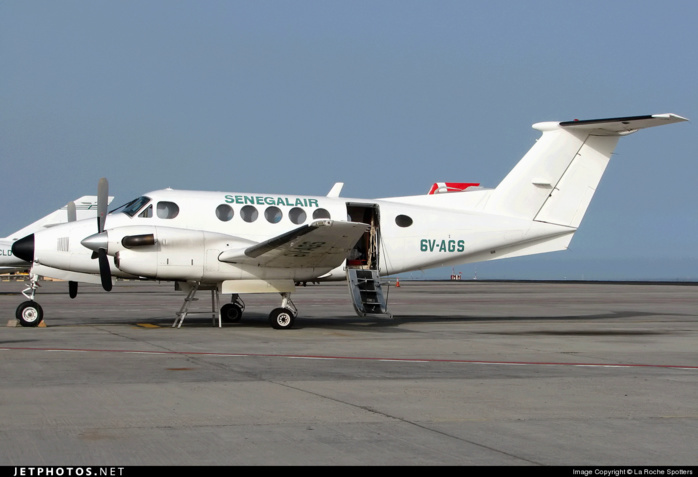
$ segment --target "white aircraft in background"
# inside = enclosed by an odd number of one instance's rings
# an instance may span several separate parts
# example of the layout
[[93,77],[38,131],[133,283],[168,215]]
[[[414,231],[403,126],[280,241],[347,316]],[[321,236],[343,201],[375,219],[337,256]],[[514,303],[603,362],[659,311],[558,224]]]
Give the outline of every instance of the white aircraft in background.
[[[97,196],[84,196],[70,202],[61,208],[32,223],[4,238],[0,238],[0,273],[8,273],[19,271],[29,270],[32,264],[15,256],[12,252],[12,244],[17,240],[40,230],[70,221],[82,220],[96,217],[97,213]],[[108,204],[114,198],[108,197]]]
[[[188,304],[198,289],[212,290],[217,311],[219,294],[231,294],[231,302],[219,309],[218,320],[239,321],[245,308],[240,293],[280,293],[282,305],[271,312],[268,321],[277,329],[291,328],[298,313],[290,298],[297,282],[347,280],[355,311],[360,315],[387,313],[379,277],[409,271],[562,250],[567,248],[585,213],[619,138],[644,128],[687,121],[673,114],[652,115],[594,120],[537,123],[533,127],[543,135],[495,189],[476,188],[472,183],[444,183],[425,195],[374,199],[341,198],[341,182],[325,197],[251,193],[160,190],[145,194],[106,215],[107,182],[100,180],[98,220],[76,221],[36,232],[13,243],[12,254],[33,264],[33,274],[79,281],[101,282],[105,290],[111,290],[113,277],[175,281],[188,294],[173,326],[180,324],[188,312]],[[44,315],[33,294],[17,308],[17,317],[24,326],[36,326]]]

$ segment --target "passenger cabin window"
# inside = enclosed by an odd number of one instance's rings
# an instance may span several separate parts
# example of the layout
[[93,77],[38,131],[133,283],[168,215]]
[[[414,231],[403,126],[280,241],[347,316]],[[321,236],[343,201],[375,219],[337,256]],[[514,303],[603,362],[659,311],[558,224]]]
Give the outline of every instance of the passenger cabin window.
[[297,225],[303,224],[307,220],[307,216],[306,212],[302,209],[298,207],[294,207],[289,211],[288,215],[291,222]]
[[258,217],[258,211],[254,206],[250,205],[245,205],[240,211],[240,215],[242,219],[246,222],[251,223],[255,221]]
[[277,206],[271,206],[266,209],[264,213],[266,220],[270,223],[275,224],[281,221],[283,215],[281,211]]
[[412,225],[413,221],[411,217],[404,215],[397,215],[395,219],[396,224],[400,227],[408,227]]
[[234,216],[234,212],[231,206],[227,204],[220,204],[216,209],[216,215],[219,220],[226,222],[231,220]]
[[327,219],[331,218],[330,214],[327,210],[322,208],[317,208],[313,213],[313,219]]
[[160,201],[157,205],[157,214],[158,218],[165,219],[172,219],[178,216],[179,211],[179,207],[175,203],[167,201]]

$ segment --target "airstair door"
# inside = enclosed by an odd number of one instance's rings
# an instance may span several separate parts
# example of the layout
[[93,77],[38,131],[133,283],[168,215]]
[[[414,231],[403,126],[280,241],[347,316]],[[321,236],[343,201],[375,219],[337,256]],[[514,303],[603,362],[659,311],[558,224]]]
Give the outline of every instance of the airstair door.
[[347,203],[347,216],[349,221],[363,223],[369,225],[367,232],[360,238],[349,256],[347,260],[347,269],[352,268],[374,270],[379,270],[379,231],[380,225],[379,208],[377,204],[352,203]]
[[346,272],[348,285],[355,310],[358,316],[375,315],[389,315],[380,280],[379,265],[380,218],[378,205],[361,203],[347,203],[347,212],[348,220],[368,224],[369,228],[358,241],[347,260]]

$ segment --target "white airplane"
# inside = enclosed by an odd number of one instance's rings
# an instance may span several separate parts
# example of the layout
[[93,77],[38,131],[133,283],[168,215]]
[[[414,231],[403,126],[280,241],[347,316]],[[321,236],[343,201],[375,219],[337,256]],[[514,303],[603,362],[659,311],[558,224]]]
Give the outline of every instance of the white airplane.
[[[97,196],[83,196],[71,202],[38,220],[4,238],[0,238],[0,273],[8,273],[18,271],[29,270],[32,264],[15,256],[12,252],[12,245],[15,241],[28,235],[39,231],[46,228],[71,221],[82,220],[96,217],[97,213]],[[114,198],[109,197],[109,203]]]
[[[188,304],[198,289],[212,290],[216,311],[220,294],[231,294],[231,301],[217,311],[218,321],[239,321],[245,308],[240,293],[280,293],[281,305],[269,314],[270,325],[278,329],[291,328],[298,313],[290,298],[297,283],[347,279],[355,310],[360,316],[387,313],[379,277],[416,270],[562,250],[567,248],[584,215],[619,138],[644,128],[687,121],[674,113],[593,120],[538,123],[532,126],[543,135],[496,188],[462,187],[444,187],[439,193],[368,200],[340,197],[342,183],[337,183],[326,197],[249,193],[158,190],[139,197],[107,215],[105,201],[100,199],[97,227],[93,220],[71,222],[34,233],[13,243],[12,254],[33,264],[34,274],[79,281],[101,282],[105,290],[111,290],[113,277],[170,280],[188,294],[173,326],[180,326],[188,311]],[[43,314],[33,295],[17,309],[17,317],[24,326],[37,326]],[[101,179],[98,197],[107,197],[107,182]]]

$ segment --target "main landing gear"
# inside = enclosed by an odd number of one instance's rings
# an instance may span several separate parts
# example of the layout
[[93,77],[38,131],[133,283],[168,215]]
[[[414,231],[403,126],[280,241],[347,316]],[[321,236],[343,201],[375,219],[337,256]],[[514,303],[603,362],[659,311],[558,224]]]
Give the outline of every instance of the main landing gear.
[[15,316],[23,327],[37,327],[43,320],[43,308],[36,302],[34,300],[36,289],[40,286],[38,282],[38,276],[34,275],[31,275],[30,280],[30,285],[21,293],[29,300],[24,302],[23,302],[17,307]]
[[292,327],[295,321],[295,319],[298,313],[297,309],[290,298],[290,293],[282,293],[282,306],[273,310],[270,314],[268,319],[271,326],[275,329],[288,329]]
[[233,294],[231,298],[231,303],[226,304],[221,307],[220,312],[222,321],[228,323],[236,323],[240,321],[245,308],[245,305],[241,298],[237,294]]
[[[292,327],[295,321],[298,311],[290,298],[290,293],[282,293],[282,302],[281,307],[273,309],[268,318],[269,324],[275,329],[288,329]],[[244,303],[237,294],[233,294],[231,303],[222,306],[220,312],[222,321],[228,323],[236,323],[241,320],[245,307]]]
[[[292,327],[295,321],[298,311],[290,298],[290,293],[282,293],[282,302],[281,307],[273,309],[268,318],[269,324],[275,329],[288,329]],[[245,308],[244,302],[240,298],[238,294],[233,294],[231,303],[222,306],[220,310],[222,321],[228,323],[236,323],[240,321]]]
[[[203,286],[199,283],[180,283],[178,289],[187,291],[187,295],[174,323],[172,326],[179,328],[188,314],[196,313],[189,310],[190,304],[196,300],[195,295],[197,291],[204,289],[212,291],[211,312],[195,312],[201,314],[210,314],[215,327],[217,321],[220,327],[222,322],[229,323],[237,323],[241,321],[246,306],[238,294],[233,294],[231,298],[231,302],[224,305],[218,309],[219,297],[219,291],[217,286]],[[284,292],[280,294],[282,298],[281,306],[275,309],[269,314],[268,321],[271,326],[275,329],[288,329],[292,327],[298,314],[298,310],[293,303],[290,297],[290,293]]]

